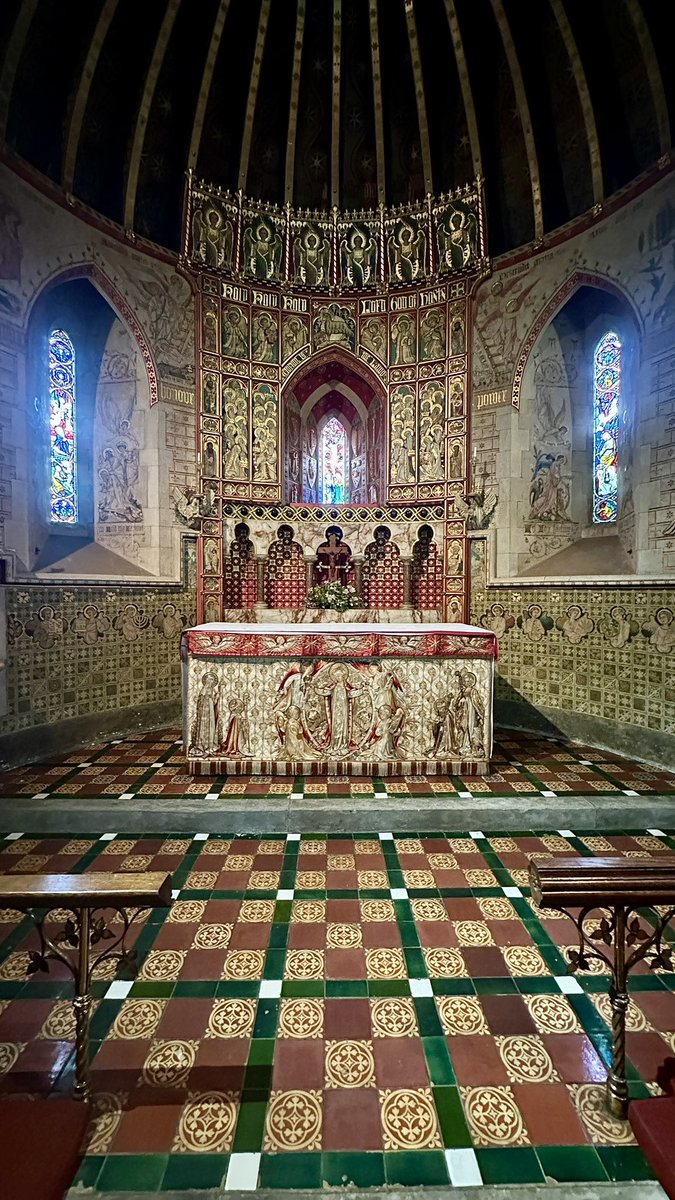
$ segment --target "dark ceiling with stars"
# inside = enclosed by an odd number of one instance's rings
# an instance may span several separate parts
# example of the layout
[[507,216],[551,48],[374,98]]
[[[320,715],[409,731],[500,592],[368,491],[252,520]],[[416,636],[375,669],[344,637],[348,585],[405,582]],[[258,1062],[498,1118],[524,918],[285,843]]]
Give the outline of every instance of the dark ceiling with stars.
[[0,130],[9,159],[18,156],[63,190],[133,233],[176,251],[179,247],[185,173],[188,168],[205,181],[278,205],[347,210],[404,204],[466,184],[479,172],[485,177],[489,252],[494,255],[537,239],[596,206],[656,163],[667,163],[675,119],[675,3],[671,0],[65,0],[2,0],[0,7]]

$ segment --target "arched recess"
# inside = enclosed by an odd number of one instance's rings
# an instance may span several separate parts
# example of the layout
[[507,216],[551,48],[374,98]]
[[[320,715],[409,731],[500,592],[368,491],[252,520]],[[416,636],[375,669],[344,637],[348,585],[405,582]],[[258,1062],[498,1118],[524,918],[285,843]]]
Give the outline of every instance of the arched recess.
[[[594,577],[631,575],[638,571],[641,535],[635,515],[639,510],[636,494],[641,485],[639,385],[640,331],[634,308],[619,288],[596,285],[593,276],[577,276],[561,302],[560,292],[544,309],[533,329],[538,330],[523,365],[521,380],[522,402],[517,420],[518,435],[512,450],[508,519],[511,545],[511,574],[533,576]],[[594,520],[594,446],[595,356],[600,341],[611,331],[621,344],[621,367],[618,382],[618,510],[614,521],[603,523]]]
[[381,383],[368,367],[349,353],[338,349],[330,349],[316,354],[301,366],[288,381],[282,393],[282,422],[284,453],[284,499],[290,503],[334,504],[320,458],[321,435],[328,422],[334,417],[345,431],[347,447],[343,498],[341,502],[355,504],[373,503],[384,501],[386,425],[386,397]]
[[[135,578],[162,574],[163,539],[158,502],[159,489],[158,410],[151,412],[152,391],[157,392],[156,376],[148,345],[133,314],[112,284],[94,264],[84,264],[53,275],[32,299],[26,329],[27,362],[26,399],[20,419],[25,431],[26,500],[24,510],[11,535],[20,563],[29,571],[73,577],[112,576]],[[74,343],[77,365],[75,433],[78,492],[78,520],[66,526],[55,520],[49,505],[50,490],[48,345],[53,329],[63,329]]]

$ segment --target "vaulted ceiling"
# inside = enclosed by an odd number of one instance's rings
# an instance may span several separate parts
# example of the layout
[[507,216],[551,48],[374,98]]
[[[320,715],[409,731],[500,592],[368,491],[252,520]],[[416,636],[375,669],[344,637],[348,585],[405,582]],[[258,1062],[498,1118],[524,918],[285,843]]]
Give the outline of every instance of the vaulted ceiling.
[[675,4],[670,0],[66,0],[2,0],[0,7],[0,135],[10,150],[71,194],[130,231],[173,249],[178,248],[186,169],[209,182],[267,201],[300,207],[353,209],[402,204],[465,184],[480,172],[486,179],[488,249],[493,255],[537,239],[600,203],[669,153],[675,120]]

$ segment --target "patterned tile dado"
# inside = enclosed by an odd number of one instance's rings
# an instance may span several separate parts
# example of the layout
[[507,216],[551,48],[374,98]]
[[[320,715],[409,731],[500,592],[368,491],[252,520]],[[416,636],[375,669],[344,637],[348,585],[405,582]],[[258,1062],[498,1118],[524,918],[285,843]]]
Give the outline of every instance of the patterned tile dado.
[[[107,1192],[204,1188],[300,1188],[453,1183],[453,1160],[470,1161],[473,1182],[500,1183],[648,1178],[649,1169],[627,1126],[608,1117],[602,1101],[609,1033],[606,977],[580,971],[572,991],[565,976],[568,923],[534,906],[526,884],[530,856],[673,853],[675,834],[616,831],[597,836],[564,831],[458,834],[411,832],[216,837],[124,835],[85,837],[0,835],[0,872],[73,871],[160,869],[171,871],[178,896],[169,911],[150,912],[132,931],[137,963],[123,988],[109,976],[94,980],[91,1077],[94,1095],[86,1154],[74,1184]],[[2,1091],[32,1095],[67,1091],[72,1084],[74,1027],[67,980],[58,967],[39,979],[25,977],[35,936],[22,914],[0,909],[0,1074]],[[675,973],[634,973],[627,1042],[631,1095],[657,1093],[656,1075],[675,1041]],[[162,763],[176,743],[170,734],[138,736],[109,748]],[[571,756],[549,744],[549,764],[566,766]],[[525,740],[508,737],[500,753],[522,754]],[[67,915],[62,909],[48,920],[47,933],[54,938]]]
[[[530,705],[562,709],[675,735],[675,687],[672,680],[675,657],[675,592],[671,589],[598,588],[589,587],[506,589],[484,588],[479,577],[472,601],[472,620],[495,631],[500,639],[500,657],[496,682],[497,699],[512,700],[514,691]],[[476,546],[478,561],[483,549]]]
[[182,628],[193,623],[195,599],[191,546],[186,554],[185,581],[180,587],[86,586],[64,587],[56,584],[7,587],[7,670],[8,712],[0,721],[0,734],[80,716],[180,699],[179,635]]

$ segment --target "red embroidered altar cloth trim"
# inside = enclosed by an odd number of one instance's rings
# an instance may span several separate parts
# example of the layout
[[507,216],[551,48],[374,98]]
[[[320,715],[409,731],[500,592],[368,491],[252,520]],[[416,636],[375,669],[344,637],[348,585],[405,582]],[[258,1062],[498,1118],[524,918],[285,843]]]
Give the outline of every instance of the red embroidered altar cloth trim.
[[498,658],[498,640],[493,631],[464,624],[431,624],[427,625],[399,624],[385,625],[353,622],[348,624],[326,623],[313,630],[305,624],[223,623],[204,624],[182,632],[181,655],[184,661],[191,655],[219,657],[276,657],[283,656],[317,658],[447,657],[494,659]]

